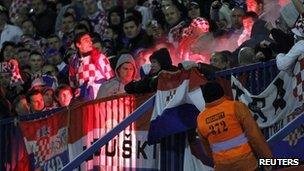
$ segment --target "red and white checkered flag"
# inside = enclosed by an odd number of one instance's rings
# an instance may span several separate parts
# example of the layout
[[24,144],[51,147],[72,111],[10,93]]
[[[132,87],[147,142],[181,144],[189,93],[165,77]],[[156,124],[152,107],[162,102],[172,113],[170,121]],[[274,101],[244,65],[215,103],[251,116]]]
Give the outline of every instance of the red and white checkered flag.
[[304,80],[304,57],[303,54],[300,58],[299,56],[297,63],[295,65],[293,73],[295,77],[293,78],[295,79],[293,83],[293,95],[301,102],[303,99]]

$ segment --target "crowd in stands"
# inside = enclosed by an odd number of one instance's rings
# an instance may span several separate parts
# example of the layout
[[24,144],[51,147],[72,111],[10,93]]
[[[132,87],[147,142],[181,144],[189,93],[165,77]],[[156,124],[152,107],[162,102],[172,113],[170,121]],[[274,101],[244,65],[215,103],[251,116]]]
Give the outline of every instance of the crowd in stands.
[[197,67],[204,74],[213,71],[225,70],[233,67],[244,66],[257,62],[263,62],[277,58],[278,69],[288,71],[297,58],[304,50],[304,20],[302,16],[304,9],[301,0],[161,0],[7,0],[0,2],[0,63],[0,118],[39,112],[69,105],[78,100],[91,100],[124,93],[143,93],[156,91],[157,75],[162,71],[175,71]]

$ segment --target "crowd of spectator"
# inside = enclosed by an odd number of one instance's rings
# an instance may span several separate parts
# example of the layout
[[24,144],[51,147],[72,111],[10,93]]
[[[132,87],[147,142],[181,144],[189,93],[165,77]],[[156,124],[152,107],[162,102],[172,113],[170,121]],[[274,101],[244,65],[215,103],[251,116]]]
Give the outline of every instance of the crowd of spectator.
[[0,2],[0,49],[0,106],[2,110],[0,118],[44,111],[66,106],[77,100],[90,100],[125,93],[142,93],[155,91],[157,80],[157,76],[162,70],[173,71],[197,67],[205,74],[205,70],[212,71],[224,70],[234,67],[248,65],[257,62],[264,62],[277,57],[278,68],[282,70],[288,70],[297,56],[303,52],[304,20],[301,15],[304,11],[301,0],[282,1],[277,0],[153,0],[9,0]]

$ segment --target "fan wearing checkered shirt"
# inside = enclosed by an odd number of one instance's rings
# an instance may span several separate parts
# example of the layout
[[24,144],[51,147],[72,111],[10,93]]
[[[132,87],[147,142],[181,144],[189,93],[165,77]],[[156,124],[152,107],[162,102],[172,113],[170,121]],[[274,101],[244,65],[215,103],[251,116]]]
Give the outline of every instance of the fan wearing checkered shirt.
[[110,63],[106,56],[93,47],[92,39],[88,32],[80,33],[75,37],[75,45],[79,53],[72,58],[69,69],[69,75],[70,85],[74,88],[80,88],[80,95],[84,97],[89,100],[95,99],[100,86],[102,84],[107,80],[108,80],[114,76],[114,73],[110,65]]

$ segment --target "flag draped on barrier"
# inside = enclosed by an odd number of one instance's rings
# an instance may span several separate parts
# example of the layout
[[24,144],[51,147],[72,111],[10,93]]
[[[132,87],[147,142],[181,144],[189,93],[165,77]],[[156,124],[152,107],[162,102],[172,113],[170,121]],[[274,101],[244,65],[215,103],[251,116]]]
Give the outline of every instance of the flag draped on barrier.
[[[107,144],[95,153],[92,157],[87,159],[81,166],[81,170],[109,170],[113,171],[118,170],[140,169],[147,170],[158,170],[159,168],[157,163],[158,159],[156,152],[159,151],[159,145],[147,145],[147,126],[140,123],[149,124],[150,117],[143,117],[134,123],[129,125],[125,130],[120,133]],[[115,97],[102,99],[94,103],[88,103],[70,110],[71,110],[71,121],[69,139],[69,148],[70,160],[72,160],[84,150],[88,148],[95,142],[131,114],[135,108],[135,98],[132,96],[124,96],[122,97]]]
[[191,153],[188,137],[190,135],[186,132],[196,129],[196,118],[200,111],[204,109],[205,104],[200,86],[206,82],[205,78],[195,69],[187,70],[179,71],[174,73],[170,72],[164,72],[159,75],[158,85],[155,102],[154,110],[152,115],[148,137],[148,142],[152,144],[160,141],[161,149],[159,153],[160,157],[160,168],[164,170],[176,170],[174,171],[183,170],[212,170],[212,168],[206,166]]
[[[264,133],[268,137],[273,135],[294,119],[297,115],[301,114],[304,110],[303,104],[304,100],[304,62],[304,58],[299,56],[297,63],[296,63],[292,73],[281,71],[264,91],[258,95],[253,95],[245,88],[241,84],[233,75],[231,78],[231,85],[234,99],[238,99],[247,105],[251,111],[260,128],[264,128]],[[304,161],[304,147],[304,125],[301,127],[295,130],[282,140],[275,145],[271,146],[272,151],[275,156],[296,157],[300,158]]]
[[41,169],[47,171],[55,171],[60,170],[63,166],[69,162],[68,153],[68,142],[67,144],[68,132],[67,124],[68,119],[66,111],[62,111],[46,118],[41,119],[37,120],[27,121],[20,121],[20,127],[23,134],[27,152],[29,156],[32,168],[37,169]]
[[262,128],[270,126],[286,116],[293,111],[296,107],[300,106],[300,102],[297,99],[292,93],[293,89],[292,90],[293,79],[290,75],[285,72],[280,72],[277,76],[263,92],[258,95],[253,95],[245,88],[241,84],[233,75],[231,78],[231,84],[234,99],[240,100],[247,105],[253,114],[253,116],[257,122],[260,128]]

